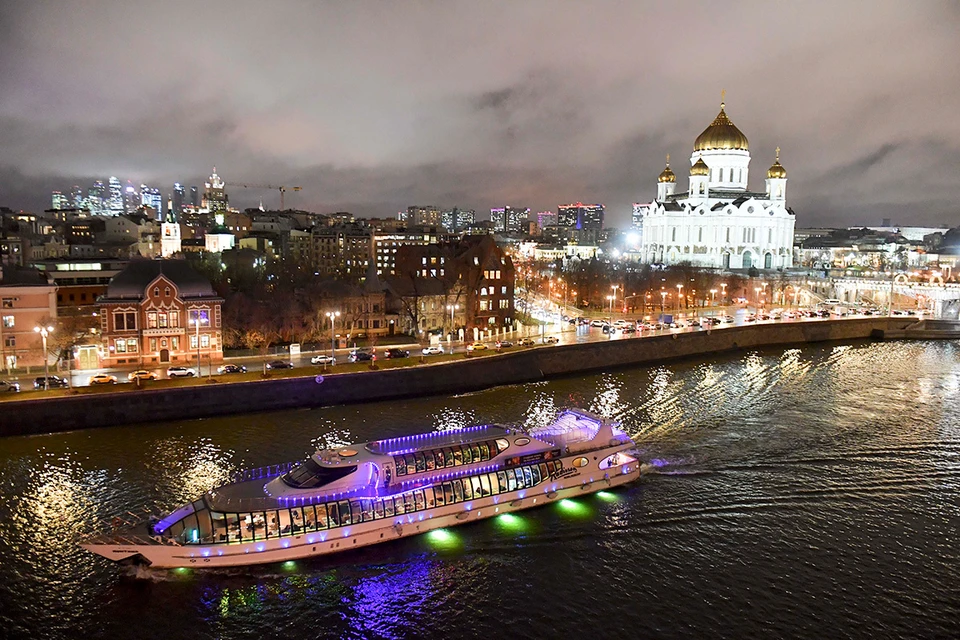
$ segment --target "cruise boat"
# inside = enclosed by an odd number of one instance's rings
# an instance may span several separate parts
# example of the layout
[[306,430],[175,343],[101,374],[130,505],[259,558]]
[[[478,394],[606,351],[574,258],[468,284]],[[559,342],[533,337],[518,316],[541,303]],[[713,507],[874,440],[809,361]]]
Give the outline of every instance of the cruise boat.
[[579,409],[567,409],[547,426],[530,430],[490,425],[386,439],[316,453],[304,461],[244,472],[232,482],[212,490],[160,519],[118,527],[83,540],[80,546],[115,562],[161,568],[215,568],[278,562],[315,557],[402,538],[578,496],[631,482],[639,477],[641,464],[633,452],[634,443],[615,423]]

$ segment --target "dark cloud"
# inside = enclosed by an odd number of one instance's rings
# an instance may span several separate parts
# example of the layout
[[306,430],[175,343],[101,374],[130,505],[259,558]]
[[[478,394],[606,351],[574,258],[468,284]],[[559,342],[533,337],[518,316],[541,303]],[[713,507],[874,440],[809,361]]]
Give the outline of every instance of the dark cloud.
[[[751,140],[751,188],[760,189],[777,145],[790,177],[788,197],[800,224],[866,224],[888,216],[905,224],[960,223],[954,180],[960,155],[960,67],[953,65],[960,16],[955,3],[815,2],[784,4],[726,3],[720,12],[713,3],[587,3],[534,0],[506,3],[446,2],[162,2],[122,1],[40,3],[9,0],[0,11],[0,205],[32,209],[46,208],[50,191],[110,176],[169,187],[175,181],[199,185],[214,165],[227,181],[304,186],[287,203],[320,211],[348,209],[362,215],[388,216],[412,203],[487,209],[493,205],[524,204],[540,211],[573,200],[604,202],[612,224],[628,224],[632,202],[651,200],[667,152],[682,185],[696,135],[716,116],[721,88],[727,89],[727,113]],[[241,207],[277,197],[275,193],[233,188],[230,199]]]

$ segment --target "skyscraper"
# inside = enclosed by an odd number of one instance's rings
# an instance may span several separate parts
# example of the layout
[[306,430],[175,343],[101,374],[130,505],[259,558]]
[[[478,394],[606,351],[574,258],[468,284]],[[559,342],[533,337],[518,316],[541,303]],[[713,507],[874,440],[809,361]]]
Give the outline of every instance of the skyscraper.
[[475,211],[471,209],[469,210],[462,210],[454,206],[452,209],[441,212],[441,225],[447,230],[453,232],[466,230],[475,223]]
[[190,186],[190,202],[191,206],[195,207],[199,207],[199,192],[197,186]]
[[88,207],[92,215],[103,215],[105,212],[105,198],[106,192],[104,183],[98,179],[88,190]]
[[129,180],[124,190],[123,205],[124,213],[129,214],[135,213],[141,205],[141,201],[140,194]]
[[64,195],[59,191],[52,191],[51,204],[52,209],[57,210],[69,209],[71,206],[68,197]]
[[184,204],[185,193],[184,186],[177,182],[174,185],[172,200],[172,207],[173,213],[177,216],[182,213]]
[[162,221],[165,214],[162,194],[159,189],[153,188],[149,188],[146,184],[142,184],[140,193],[141,199],[141,204],[153,208],[155,212],[156,219]]
[[424,226],[439,226],[441,223],[441,213],[438,207],[434,206],[409,206],[404,216],[402,211],[399,218],[403,220],[409,225]]
[[603,226],[604,214],[604,206],[600,204],[587,205],[581,202],[571,204],[558,206],[558,215],[557,224],[563,227],[581,229],[601,229]]
[[208,182],[205,183],[205,190],[203,195],[202,206],[210,212],[222,212],[227,210],[228,206],[228,197],[224,189],[225,184],[216,172],[215,166]]
[[124,210],[122,185],[117,177],[111,176],[108,182],[109,195],[106,202],[105,213],[112,215],[118,215],[122,214]]
[[507,207],[492,208],[490,217],[494,227],[494,231],[500,233],[524,233],[527,221],[530,213],[530,209],[525,207],[517,207],[505,206]]
[[87,208],[85,199],[83,195],[83,191],[80,186],[74,185],[72,188],[70,193],[73,207],[77,209],[83,209]]

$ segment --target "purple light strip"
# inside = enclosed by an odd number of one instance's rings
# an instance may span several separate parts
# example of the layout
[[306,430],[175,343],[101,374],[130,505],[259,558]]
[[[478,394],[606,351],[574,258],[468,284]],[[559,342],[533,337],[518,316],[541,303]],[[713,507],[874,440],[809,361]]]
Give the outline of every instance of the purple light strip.
[[410,443],[420,441],[428,441],[432,439],[437,439],[448,436],[455,433],[467,433],[490,429],[490,425],[477,425],[479,426],[465,427],[460,429],[405,436],[377,441],[375,443],[378,447],[391,446],[395,444]]

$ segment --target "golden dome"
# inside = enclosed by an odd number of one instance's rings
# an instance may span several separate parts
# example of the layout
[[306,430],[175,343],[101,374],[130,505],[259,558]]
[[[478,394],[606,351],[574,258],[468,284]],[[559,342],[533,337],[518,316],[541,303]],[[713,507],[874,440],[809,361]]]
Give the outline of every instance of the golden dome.
[[709,176],[709,168],[707,164],[703,161],[702,157],[697,159],[697,162],[691,167],[690,172],[690,176]]
[[669,162],[669,155],[668,153],[665,169],[659,174],[658,181],[660,183],[676,183],[676,178],[675,174],[670,167]]
[[729,119],[724,110],[725,105],[721,101],[721,110],[714,120],[697,138],[694,145],[694,151],[719,150],[749,150],[748,141],[746,137]]
[[780,164],[779,157],[779,147],[776,148],[776,162],[767,170],[767,179],[783,179],[787,178],[787,173],[784,167]]

